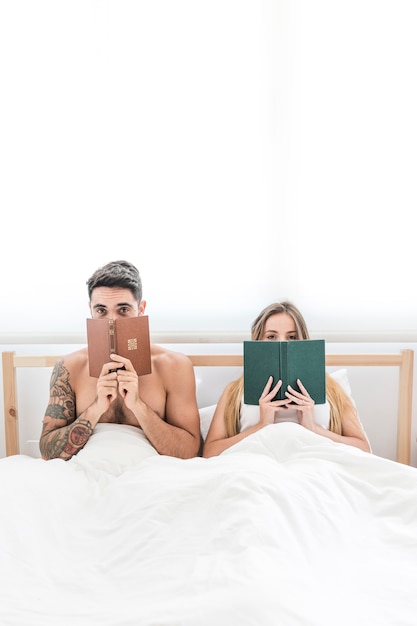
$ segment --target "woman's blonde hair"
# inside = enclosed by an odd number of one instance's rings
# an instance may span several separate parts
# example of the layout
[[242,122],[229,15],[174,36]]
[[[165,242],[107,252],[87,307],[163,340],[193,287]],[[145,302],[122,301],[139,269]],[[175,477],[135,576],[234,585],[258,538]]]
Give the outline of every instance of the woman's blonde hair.
[[[266,322],[272,315],[285,313],[291,316],[294,322],[296,329],[296,339],[310,339],[305,321],[300,311],[291,302],[286,301],[282,302],[270,304],[262,310],[254,321],[251,327],[251,340],[262,340]],[[330,407],[330,418],[329,429],[338,434],[342,434],[342,416],[347,403],[354,408],[350,399],[341,387],[328,373],[326,376],[326,394]],[[241,404],[244,388],[243,375],[240,378],[230,383],[228,397],[225,408],[225,422],[227,437],[233,436],[239,432]]]

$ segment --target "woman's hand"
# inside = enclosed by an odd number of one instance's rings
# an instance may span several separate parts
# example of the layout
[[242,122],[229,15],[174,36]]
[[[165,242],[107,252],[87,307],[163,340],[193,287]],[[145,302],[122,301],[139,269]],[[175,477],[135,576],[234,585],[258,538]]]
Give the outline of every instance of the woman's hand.
[[299,423],[310,430],[315,431],[314,410],[315,403],[299,379],[296,380],[301,392],[299,392],[289,385],[285,394],[287,398],[287,402],[291,402],[293,407],[297,410],[297,415]]
[[287,409],[288,400],[279,400],[273,401],[273,399],[282,385],[282,380],[278,381],[275,386],[271,389],[273,378],[274,377],[270,376],[259,400],[260,414],[260,424],[265,426],[274,423],[275,412]]

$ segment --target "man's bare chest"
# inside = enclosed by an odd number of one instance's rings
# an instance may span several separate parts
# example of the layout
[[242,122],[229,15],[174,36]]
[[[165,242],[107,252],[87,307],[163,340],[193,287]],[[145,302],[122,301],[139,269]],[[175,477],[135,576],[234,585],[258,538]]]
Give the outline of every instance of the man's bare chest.
[[[166,410],[166,393],[160,381],[155,377],[145,377],[149,380],[144,381],[145,376],[140,382],[139,390],[141,399],[154,411],[164,419]],[[123,397],[119,394],[110,404],[107,410],[99,417],[99,422],[125,424],[139,426],[138,419],[131,410],[127,408],[124,402]],[[95,402],[97,395],[97,379],[90,378],[85,384],[75,389],[76,413],[77,417],[82,414],[85,410]]]
[[112,423],[134,425],[132,426],[140,427],[137,417],[127,408],[121,396],[118,396],[109,406],[108,410],[100,416],[99,422],[106,423]]

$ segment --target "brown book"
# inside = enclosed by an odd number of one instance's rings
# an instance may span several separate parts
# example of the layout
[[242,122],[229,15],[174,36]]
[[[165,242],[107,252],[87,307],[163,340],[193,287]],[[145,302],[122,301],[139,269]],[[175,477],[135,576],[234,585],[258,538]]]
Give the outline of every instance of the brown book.
[[139,317],[120,318],[116,320],[104,319],[87,319],[87,333],[89,368],[90,376],[99,377],[103,364],[111,361],[110,354],[117,354],[129,359],[138,375],[143,375],[151,373],[150,339],[148,316],[137,316]]

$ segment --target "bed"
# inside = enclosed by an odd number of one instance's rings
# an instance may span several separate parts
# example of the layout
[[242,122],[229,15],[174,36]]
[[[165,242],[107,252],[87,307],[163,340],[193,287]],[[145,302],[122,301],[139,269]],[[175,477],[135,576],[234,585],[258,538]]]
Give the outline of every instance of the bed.
[[[3,353],[3,379],[8,457],[0,459],[0,495],[2,506],[0,529],[0,625],[5,626],[48,625],[83,626],[331,626],[337,625],[414,626],[417,622],[417,469],[409,466],[413,353],[407,350],[395,355],[327,355],[327,365],[399,365],[398,459],[394,461],[333,442],[290,422],[268,426],[216,457],[182,460],[158,455],[134,427],[99,424],[87,447],[69,461],[46,461],[19,454],[16,368],[48,366],[58,357],[27,357]],[[241,355],[210,355],[191,355],[195,367],[241,365]],[[200,408],[205,430],[210,411]]]

